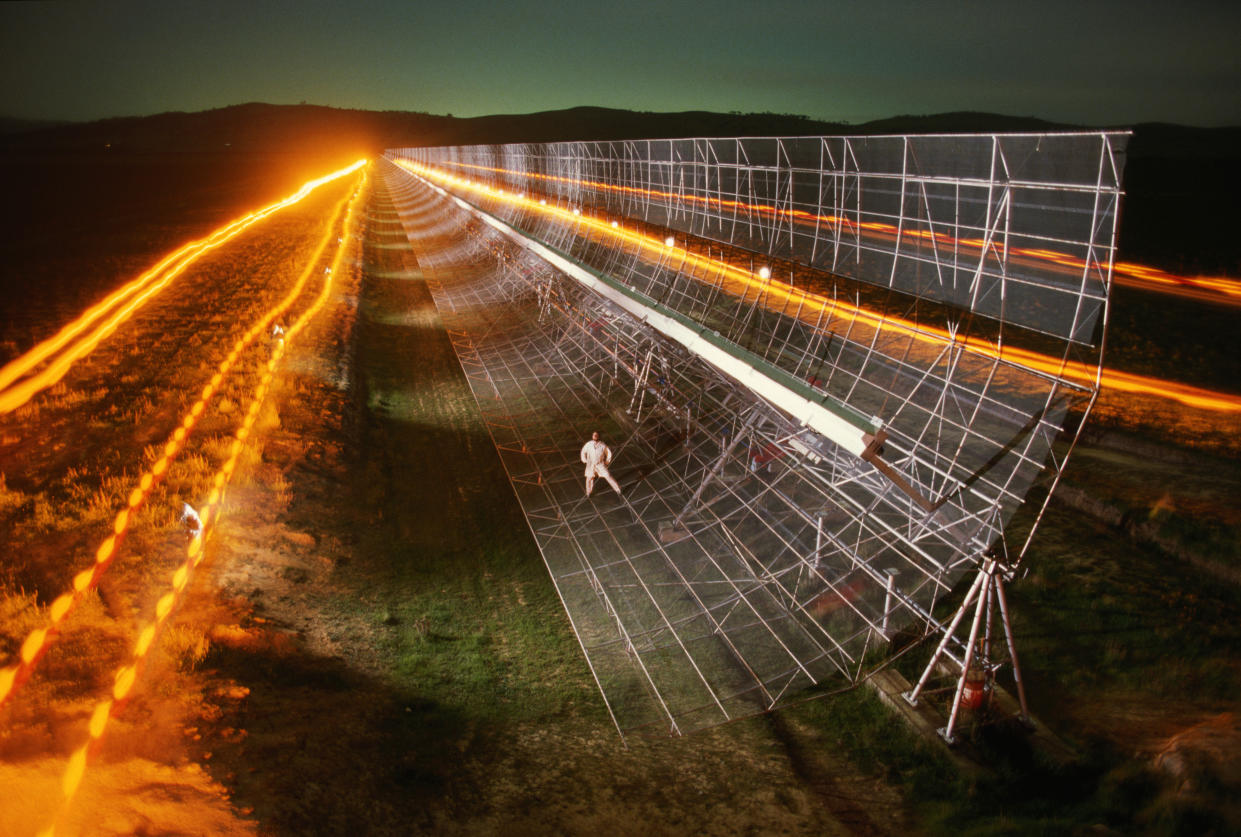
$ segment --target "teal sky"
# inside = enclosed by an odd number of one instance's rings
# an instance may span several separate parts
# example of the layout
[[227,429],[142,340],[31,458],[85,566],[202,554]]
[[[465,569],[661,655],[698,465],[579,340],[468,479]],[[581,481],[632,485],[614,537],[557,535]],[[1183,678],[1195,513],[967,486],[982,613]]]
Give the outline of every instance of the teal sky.
[[752,2],[638,2],[453,0],[449,2],[260,2],[112,2],[0,3],[0,115],[37,119],[85,120],[177,110],[194,111],[254,101],[473,115],[528,112],[588,105],[645,110],[775,111],[856,122],[893,115],[978,110],[1093,125],[1162,121],[1208,126],[1241,123],[1241,2],[1080,0],[925,2]]

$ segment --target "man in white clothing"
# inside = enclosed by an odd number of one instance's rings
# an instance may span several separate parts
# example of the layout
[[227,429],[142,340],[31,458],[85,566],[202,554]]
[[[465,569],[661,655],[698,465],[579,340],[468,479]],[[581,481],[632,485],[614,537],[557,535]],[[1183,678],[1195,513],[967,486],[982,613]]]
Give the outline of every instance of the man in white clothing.
[[580,459],[585,466],[585,493],[587,497],[591,496],[596,477],[603,477],[619,496],[621,492],[619,485],[611,475],[608,469],[612,459],[612,452],[608,446],[600,440],[598,431],[592,433],[591,440],[586,442],[581,450]]

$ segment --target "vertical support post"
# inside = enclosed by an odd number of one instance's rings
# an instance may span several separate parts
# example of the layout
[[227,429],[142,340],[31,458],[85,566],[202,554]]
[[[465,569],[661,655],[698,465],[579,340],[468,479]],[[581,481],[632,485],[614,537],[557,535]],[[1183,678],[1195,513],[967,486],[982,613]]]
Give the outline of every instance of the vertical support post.
[[988,604],[985,615],[985,622],[981,650],[984,659],[988,660],[992,659],[992,643],[993,611],[992,596],[994,596],[994,588],[998,579],[998,573],[993,573],[992,580],[988,589]]
[[819,566],[822,546],[823,532],[823,516],[821,513],[816,515],[816,521],[817,525],[813,567],[817,569]]
[[996,592],[1001,614],[1002,621],[1012,665],[1014,680],[1017,688],[1022,722],[1028,725],[1032,724],[1029,712],[1014,639],[1009,617],[1007,604],[1003,586],[1002,579],[996,577]]
[[899,571],[897,568],[885,568],[886,582],[884,610],[882,622],[881,631],[885,640],[891,640],[889,627],[892,610],[892,603],[895,593],[895,578]]
[[655,351],[652,347],[648,352],[639,374],[635,380],[635,388],[629,409],[629,413],[634,413],[636,405],[636,414],[635,419],[639,424],[641,420],[641,413],[644,403],[646,386]]

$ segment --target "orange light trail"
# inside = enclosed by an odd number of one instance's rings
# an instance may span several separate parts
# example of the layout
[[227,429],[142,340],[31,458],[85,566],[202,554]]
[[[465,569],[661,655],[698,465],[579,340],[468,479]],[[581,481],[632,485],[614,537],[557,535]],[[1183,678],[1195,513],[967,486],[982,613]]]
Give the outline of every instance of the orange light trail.
[[[956,238],[946,233],[920,230],[902,230],[895,225],[883,222],[856,222],[847,217],[820,214],[798,209],[790,209],[723,198],[686,194],[551,175],[457,162],[445,162],[446,165],[498,174],[519,176],[539,180],[664,200],[698,204],[708,208],[737,209],[806,224],[837,226],[844,228],[930,242],[950,248],[963,245],[975,249],[995,247],[995,243],[973,238]],[[1113,266],[1113,279],[1119,284],[1155,291],[1175,292],[1187,288],[1197,290],[1205,297],[1241,306],[1241,281],[1222,277],[1195,277],[1173,274],[1161,269],[1130,262],[1115,262]],[[1084,259],[1053,250],[1038,248],[1009,247],[1006,253],[1049,262],[1077,271],[1084,271],[1089,267]],[[1099,262],[1097,269],[1106,270],[1106,262]]]
[[77,792],[91,756],[98,750],[109,721],[119,713],[143,669],[147,658],[159,633],[175,609],[188,585],[192,572],[205,560],[204,544],[210,529],[218,520],[225,490],[233,475],[246,441],[250,435],[271,385],[277,366],[293,340],[318,312],[328,300],[333,281],[342,261],[352,230],[357,201],[364,192],[365,176],[347,210],[341,246],[337,249],[320,293],[314,302],[288,331],[283,342],[278,343],[255,390],[243,420],[235,433],[228,458],[214,476],[211,490],[201,516],[203,525],[200,533],[191,540],[184,560],[171,578],[171,587],[156,603],[154,617],[139,634],[129,661],[115,673],[110,696],[97,704],[91,715],[86,742],[71,755],[61,782],[62,799],[60,808],[49,826],[39,833],[39,837],[52,837],[61,818]]
[[558,208],[431,167],[405,161],[396,161],[400,166],[417,175],[555,218],[563,222],[582,225],[599,237],[629,244],[647,261],[659,261],[674,253],[683,266],[716,273],[742,286],[742,300],[749,289],[779,297],[787,313],[790,308],[844,318],[874,329],[905,336],[938,347],[957,347],[986,358],[1016,364],[1029,369],[1092,386],[1098,377],[1101,386],[1124,392],[1169,398],[1199,409],[1234,412],[1241,411],[1241,397],[1140,375],[1103,369],[1076,361],[1055,358],[1010,346],[999,346],[978,338],[954,336],[946,330],[880,314],[839,300],[833,300],[805,291],[716,259],[689,251],[648,235],[631,231],[585,214]]
[[160,458],[142,475],[128,496],[127,505],[114,517],[112,533],[97,548],[93,565],[75,575],[70,590],[54,600],[47,610],[47,623],[31,632],[21,644],[17,662],[0,670],[0,708],[29,679],[40,660],[56,639],[61,624],[89,591],[95,587],[113,561],[133,517],[162,479],[185,445],[200,417],[244,350],[296,301],[333,236],[337,220],[348,198],[340,201],[333,210],[324,233],[306,267],[284,299],[265,314],[238,340],[174,431],[165,441]]
[[[59,381],[76,361],[91,351],[148,300],[164,288],[202,255],[222,245],[250,227],[277,212],[301,201],[319,187],[351,173],[367,163],[360,159],[350,166],[306,183],[294,194],[269,206],[231,222],[204,239],[189,243],[163,259],[159,263],[94,306],[51,338],[44,341],[0,369],[0,413],[9,412],[24,404],[37,393]],[[15,385],[15,381],[60,351],[46,368]],[[84,336],[80,336],[106,315],[106,320]]]

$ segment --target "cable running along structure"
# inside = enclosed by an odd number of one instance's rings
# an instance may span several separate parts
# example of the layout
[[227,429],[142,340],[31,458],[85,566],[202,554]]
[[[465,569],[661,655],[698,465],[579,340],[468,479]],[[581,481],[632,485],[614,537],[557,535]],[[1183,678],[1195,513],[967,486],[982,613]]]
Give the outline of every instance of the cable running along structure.
[[[402,149],[389,151],[382,169],[486,422],[618,730],[687,732],[858,683],[914,641],[934,636],[936,652],[907,699],[917,703],[940,670],[956,683],[944,736],[952,740],[968,673],[990,678],[1007,663],[1020,683],[1005,597],[1076,437],[1098,394],[1127,134],[1066,134],[710,139]],[[597,429],[617,453],[612,470],[626,493],[583,498],[578,448]],[[1047,490],[1010,534],[1005,531],[1038,480]]]

